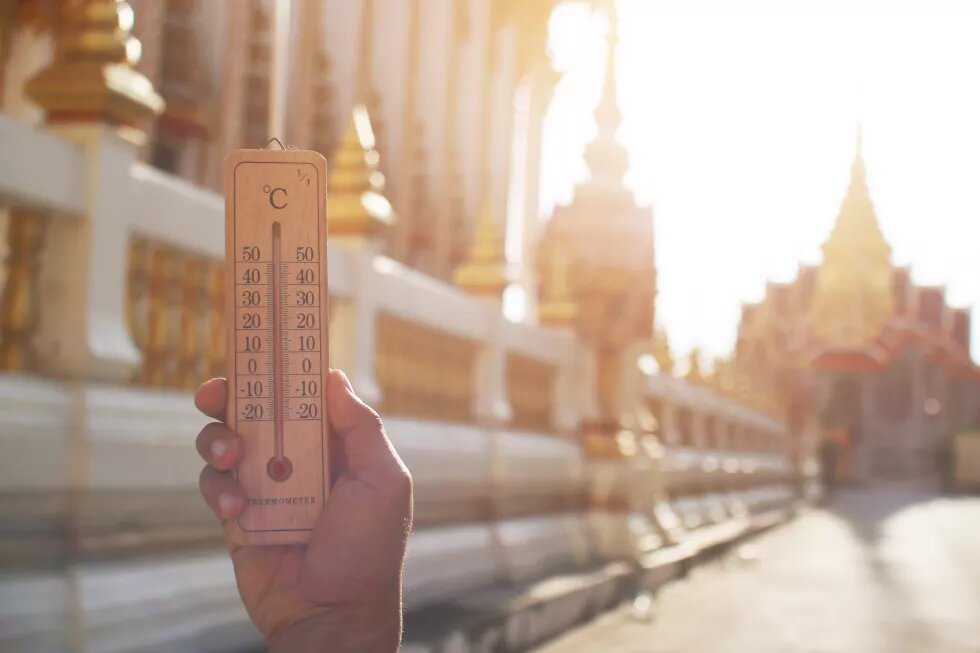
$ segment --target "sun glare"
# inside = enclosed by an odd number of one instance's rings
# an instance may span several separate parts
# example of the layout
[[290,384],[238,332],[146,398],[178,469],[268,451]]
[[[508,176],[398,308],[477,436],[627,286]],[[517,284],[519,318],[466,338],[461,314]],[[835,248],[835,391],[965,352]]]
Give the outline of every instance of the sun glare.
[[[679,352],[698,345],[710,354],[725,354],[733,346],[741,303],[761,300],[766,280],[791,280],[799,263],[817,263],[846,186],[855,149],[856,125],[861,122],[870,190],[896,265],[911,265],[916,282],[944,286],[954,306],[973,306],[980,298],[980,194],[980,17],[980,7],[968,2],[747,2],[736,13],[727,2],[620,0],[619,98],[625,121],[618,137],[630,150],[631,168],[626,180],[641,203],[653,204],[659,286],[657,317]],[[555,203],[569,202],[575,183],[587,175],[581,152],[595,132],[591,111],[598,99],[605,63],[605,19],[582,2],[558,7],[551,28],[552,63],[564,76],[558,86],[545,129],[542,214],[546,219]],[[980,343],[974,312],[974,352]]]

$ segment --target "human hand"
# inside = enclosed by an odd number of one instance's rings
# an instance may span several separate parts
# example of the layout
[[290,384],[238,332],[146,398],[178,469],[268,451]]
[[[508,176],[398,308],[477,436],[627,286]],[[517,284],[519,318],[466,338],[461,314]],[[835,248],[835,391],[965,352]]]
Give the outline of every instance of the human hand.
[[[332,488],[308,545],[244,546],[228,541],[239,591],[248,615],[267,639],[271,652],[331,651],[386,652],[398,650],[401,632],[401,577],[407,539],[412,521],[412,478],[386,436],[379,416],[356,396],[345,374],[331,369],[326,386],[327,409],[331,427]],[[236,519],[247,507],[247,497],[230,472],[244,455],[244,441],[223,424],[227,399],[227,381],[219,378],[204,383],[195,394],[195,405],[205,414],[220,421],[207,425],[197,436],[197,450],[207,463],[200,475],[200,490],[206,502],[222,521]]]

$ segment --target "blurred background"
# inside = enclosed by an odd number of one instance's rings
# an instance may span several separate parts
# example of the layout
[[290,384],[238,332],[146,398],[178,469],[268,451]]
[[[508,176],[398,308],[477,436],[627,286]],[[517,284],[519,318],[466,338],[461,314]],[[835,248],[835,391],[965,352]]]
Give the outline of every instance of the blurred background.
[[271,137],[327,157],[332,361],[379,412],[416,481],[416,522],[406,565],[406,651],[893,651],[980,651],[980,499],[980,396],[972,310],[980,295],[980,199],[972,190],[980,174],[979,8],[967,1],[829,2],[617,0],[0,0],[0,651],[239,652],[263,650],[241,607],[219,528],[198,497],[194,387],[225,370],[223,157],[232,149],[264,147]]

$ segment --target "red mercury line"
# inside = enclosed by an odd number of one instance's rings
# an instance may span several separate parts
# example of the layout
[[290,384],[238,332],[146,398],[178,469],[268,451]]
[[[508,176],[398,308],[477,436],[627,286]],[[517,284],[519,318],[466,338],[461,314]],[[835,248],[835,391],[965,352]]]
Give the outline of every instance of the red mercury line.
[[277,221],[272,223],[273,269],[272,309],[273,313],[273,371],[274,393],[274,434],[276,467],[280,470],[284,456],[283,373],[282,320],[281,227]]

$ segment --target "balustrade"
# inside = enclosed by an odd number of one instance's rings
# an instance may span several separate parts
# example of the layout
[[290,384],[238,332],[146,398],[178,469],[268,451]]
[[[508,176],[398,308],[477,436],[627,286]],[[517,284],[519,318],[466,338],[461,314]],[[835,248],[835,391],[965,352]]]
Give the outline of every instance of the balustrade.
[[383,313],[377,317],[376,336],[376,377],[382,393],[380,412],[387,415],[452,422],[468,422],[472,420],[475,397],[476,362],[478,350],[477,343],[427,326]]
[[3,267],[3,284],[0,296],[0,370],[23,371],[33,369],[35,361],[32,339],[37,327],[39,304],[39,270],[46,220],[37,214],[25,209],[15,209],[8,212],[6,222],[6,255]]
[[[713,451],[720,464],[705,473],[699,428],[705,421],[784,438],[771,421],[722,401],[710,401],[678,379],[648,378],[652,391],[634,393],[655,415],[659,446],[625,430],[616,438],[579,433],[593,391],[582,349],[570,333],[505,322],[492,305],[408,270],[364,247],[330,244],[332,355],[360,388],[371,388],[394,443],[416,475],[418,531],[412,538],[405,575],[408,606],[443,600],[503,581],[522,581],[594,558],[637,559],[661,545],[725,519],[787,505],[786,460],[767,452]],[[15,547],[0,550],[0,562],[48,564],[54,556],[78,564],[94,583],[113,582],[112,572],[88,565],[88,559],[114,557],[122,574],[135,556],[171,555],[174,596],[193,597],[217,587],[234,599],[233,579],[212,552],[221,536],[194,489],[199,462],[187,439],[207,421],[194,410],[188,391],[204,378],[223,374],[225,353],[222,209],[220,197],[140,165],[120,150],[120,156],[79,158],[63,172],[69,179],[92,176],[101,192],[114,191],[113,202],[87,202],[84,197],[21,195],[7,169],[17,163],[0,155],[0,196],[21,200],[5,220],[6,254],[0,291],[0,383],[0,460],[28,462],[0,473],[0,535],[19,533]],[[32,344],[46,316],[49,334],[62,334],[64,347],[48,347],[48,367],[34,366]],[[77,364],[74,344],[83,343],[86,356],[124,364],[128,344],[135,355],[115,384],[100,365]],[[87,623],[122,624],[102,618],[91,595],[72,595]],[[70,155],[76,148],[37,132],[38,147],[52,156]],[[132,610],[152,615],[159,604],[134,592],[124,595]],[[25,370],[49,375],[24,381],[14,373]],[[89,319],[85,339],[67,337]],[[71,370],[72,384],[58,382],[62,370]],[[57,301],[70,291],[71,311]],[[206,568],[204,586],[191,576]]]
[[153,388],[193,389],[209,376],[223,376],[225,346],[223,262],[184,251],[172,246],[141,237],[133,237],[129,245],[129,269],[127,283],[127,316],[131,335],[141,354],[141,364],[134,379],[137,384]]
[[511,425],[517,429],[544,432],[553,432],[552,419],[555,395],[555,385],[557,378],[557,370],[554,365],[521,354],[509,353],[506,362],[506,372],[507,394],[512,412]]

